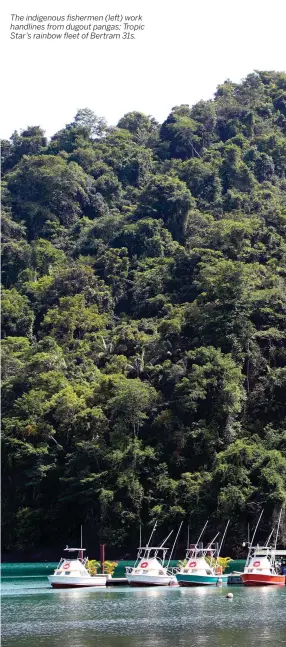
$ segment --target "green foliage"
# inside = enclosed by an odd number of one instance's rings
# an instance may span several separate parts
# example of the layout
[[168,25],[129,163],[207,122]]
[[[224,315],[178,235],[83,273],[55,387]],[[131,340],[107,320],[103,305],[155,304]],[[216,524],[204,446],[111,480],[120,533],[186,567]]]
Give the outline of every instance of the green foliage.
[[116,568],[118,564],[119,563],[110,561],[105,561],[104,564],[104,573],[111,575],[113,575]]
[[139,523],[148,535],[150,522],[159,518],[163,537],[182,519],[189,520],[195,537],[207,517],[211,535],[225,526],[226,519],[231,518],[227,550],[240,545],[260,506],[265,508],[265,534],[286,499],[286,378],[285,323],[286,213],[285,208],[286,138],[285,105],[286,75],[262,71],[248,75],[239,85],[228,80],[218,87],[213,100],[175,107],[161,126],[151,117],[136,111],[125,114],[113,129],[86,107],[48,142],[39,126],[30,127],[3,142],[2,308],[3,508],[3,544],[6,551],[77,539],[79,525],[84,524],[87,542],[103,542],[129,553],[137,548]]
[[74,162],[68,163],[64,156],[46,155],[24,156],[19,162],[9,173],[7,177],[10,194],[9,201],[17,219],[24,220],[27,225],[31,238],[38,237],[43,231],[45,225],[50,221],[67,226],[72,223],[83,213],[84,203],[90,203],[89,197],[90,191],[88,178],[82,169]]
[[[232,560],[232,558],[228,557],[219,557],[216,562],[217,564],[217,572],[218,574],[220,570],[221,573],[225,573],[224,572],[229,565]],[[206,556],[206,559],[207,563],[211,564],[213,561],[210,557]]]
[[[86,566],[87,569],[92,576],[97,574],[101,563],[95,560],[88,560]],[[113,575],[116,567],[117,567],[118,563],[117,562],[109,561],[105,561],[104,564],[104,573],[106,574]]]
[[166,226],[170,231],[175,239],[183,239],[189,208],[195,204],[191,195],[184,182],[174,178],[172,178],[158,175],[150,179],[146,187],[141,196],[141,203],[138,210],[139,214],[146,215],[155,218],[162,218]]
[[2,295],[2,326],[3,336],[10,336],[10,335],[31,337],[34,318],[34,314],[30,307],[29,300],[24,296],[18,293],[16,289],[12,288],[11,290],[3,290]]
[[86,567],[90,574],[91,576],[96,575],[100,566],[100,562],[99,562],[95,560],[88,560],[86,564]]

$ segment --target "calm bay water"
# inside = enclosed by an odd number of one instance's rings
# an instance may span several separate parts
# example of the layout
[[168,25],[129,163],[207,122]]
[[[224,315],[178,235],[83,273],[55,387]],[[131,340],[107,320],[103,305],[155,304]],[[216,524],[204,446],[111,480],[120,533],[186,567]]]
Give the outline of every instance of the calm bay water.
[[[2,647],[199,647],[279,647],[286,646],[286,588],[267,588],[249,589],[242,587],[185,589],[177,588],[161,588],[131,589],[127,587],[120,587],[103,589],[53,590],[43,574],[52,570],[43,564],[37,576],[34,568],[23,570],[23,564],[9,570],[5,564],[2,585]],[[229,590],[235,595],[231,601],[224,598]],[[30,573],[34,574],[26,576],[22,573]]]

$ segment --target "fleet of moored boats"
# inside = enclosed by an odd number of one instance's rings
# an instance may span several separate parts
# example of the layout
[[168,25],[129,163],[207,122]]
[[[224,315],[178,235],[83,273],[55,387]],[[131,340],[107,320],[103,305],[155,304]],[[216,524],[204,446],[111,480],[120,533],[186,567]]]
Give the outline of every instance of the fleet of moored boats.
[[[219,557],[228,526],[228,522],[220,544],[215,543],[219,533],[211,541],[204,546],[201,539],[207,525],[205,524],[196,543],[188,546],[185,559],[180,566],[173,568],[169,566],[173,552],[181,527],[179,529],[171,551],[169,559],[166,564],[166,555],[169,550],[165,545],[171,534],[158,546],[150,546],[156,527],[156,522],[147,545],[139,548],[136,560],[133,567],[126,567],[126,578],[130,586],[221,586],[229,582],[229,575],[223,574],[219,561]],[[274,533],[274,528],[265,545],[254,547],[253,543],[261,518],[261,513],[251,541],[249,545],[248,556],[243,573],[236,573],[241,579],[242,584],[246,586],[263,586],[267,585],[286,586],[286,550],[277,549],[277,542],[282,511],[280,512],[274,543],[272,547],[270,541]],[[107,576],[103,574],[90,575],[87,566],[88,559],[84,556],[85,548],[66,548],[67,556],[61,559],[53,575],[47,576],[52,588],[102,587],[106,585]]]

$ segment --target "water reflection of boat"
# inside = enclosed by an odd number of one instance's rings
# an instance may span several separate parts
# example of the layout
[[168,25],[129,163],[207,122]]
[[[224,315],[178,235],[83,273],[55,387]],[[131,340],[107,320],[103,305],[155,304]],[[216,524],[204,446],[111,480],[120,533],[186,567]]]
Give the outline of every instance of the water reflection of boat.
[[85,566],[89,558],[83,556],[85,549],[81,548],[70,548],[67,546],[64,552],[78,555],[74,557],[61,558],[60,562],[55,570],[53,575],[48,576],[48,579],[53,588],[60,588],[58,589],[66,588],[92,587],[105,586],[106,584],[106,575],[91,575]]
[[188,547],[186,554],[185,564],[176,572],[176,578],[180,586],[214,586],[227,583],[228,576],[222,574],[222,569],[218,564],[218,559],[228,525],[226,527],[220,546],[214,543],[219,533],[214,538],[205,548],[200,541],[208,522],[207,521],[197,541],[197,543]]
[[166,555],[169,549],[164,545],[173,531],[169,534],[159,547],[149,546],[156,528],[157,523],[156,521],[147,545],[138,549],[137,557],[133,567],[126,567],[126,577],[130,586],[176,586],[177,584],[176,579],[164,564]]
[[263,512],[262,510],[252,538],[249,548],[247,560],[243,573],[241,577],[243,584],[247,586],[264,586],[272,585],[285,586],[285,575],[282,570],[281,565],[277,560],[278,556],[283,554],[284,551],[277,550],[277,542],[282,513],[281,509],[277,526],[276,537],[274,547],[270,547],[269,543],[274,530],[273,529],[267,541],[265,546],[259,546],[253,547],[253,541],[261,519]]

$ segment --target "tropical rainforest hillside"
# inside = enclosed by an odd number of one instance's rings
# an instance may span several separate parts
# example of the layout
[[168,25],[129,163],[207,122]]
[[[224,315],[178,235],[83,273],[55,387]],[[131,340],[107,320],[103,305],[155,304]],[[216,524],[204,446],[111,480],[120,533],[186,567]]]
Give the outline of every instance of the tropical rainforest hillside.
[[222,528],[229,517],[228,548],[238,548],[263,507],[265,511],[261,531],[268,532],[286,498],[286,432],[285,425],[286,373],[285,323],[286,305],[286,73],[253,72],[239,85],[228,80],[218,88],[212,100],[174,107],[162,125],[140,112],[129,112],[113,128],[88,109],[79,110],[74,120],[48,141],[39,126],[29,127],[3,143],[3,249],[2,253],[3,313],[3,389],[2,509],[4,550],[70,543],[83,523],[86,541],[104,541],[111,547],[134,554],[140,520],[148,535],[148,523],[158,519],[162,536],[183,519],[190,523],[192,538],[208,517],[210,530]]

